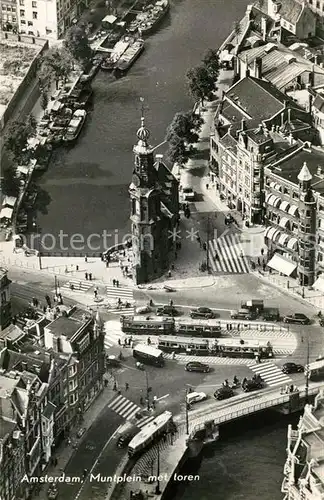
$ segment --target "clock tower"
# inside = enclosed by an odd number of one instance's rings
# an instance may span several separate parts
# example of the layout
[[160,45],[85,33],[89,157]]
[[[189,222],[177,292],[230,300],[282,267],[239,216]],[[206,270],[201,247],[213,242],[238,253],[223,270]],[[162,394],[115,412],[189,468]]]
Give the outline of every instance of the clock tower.
[[142,115],[141,122],[141,126],[137,132],[138,143],[133,147],[134,157],[134,164],[132,177],[132,181],[129,188],[129,192],[131,205],[131,212],[130,216],[131,224],[133,259],[133,277],[136,284],[144,283],[157,277],[160,271],[161,253],[161,241],[162,237],[161,230],[161,188],[159,184],[158,176],[154,164],[154,158],[153,149],[148,142],[150,134],[144,123],[144,118]]

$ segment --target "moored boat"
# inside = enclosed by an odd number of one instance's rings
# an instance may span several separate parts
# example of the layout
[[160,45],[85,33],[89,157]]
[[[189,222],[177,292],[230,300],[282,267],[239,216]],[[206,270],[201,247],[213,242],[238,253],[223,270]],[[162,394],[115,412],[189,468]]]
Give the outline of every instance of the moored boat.
[[64,141],[69,142],[70,142],[76,139],[81,131],[82,127],[84,124],[86,118],[87,112],[83,109],[77,109],[74,113],[70,122],[69,123],[66,133],[64,137]]
[[170,7],[169,0],[157,0],[153,7],[148,7],[147,15],[146,19],[141,22],[138,27],[138,31],[140,35],[150,35],[153,31],[168,12]]
[[125,73],[132,65],[142,52],[144,49],[144,41],[141,39],[136,39],[133,44],[129,46],[129,47],[121,57],[115,66],[115,71],[117,75]]
[[129,37],[130,36],[126,36],[121,39],[121,40],[117,42],[109,56],[103,61],[101,65],[101,69],[106,71],[113,70],[116,64],[120,58],[125,52],[133,41],[133,38]]

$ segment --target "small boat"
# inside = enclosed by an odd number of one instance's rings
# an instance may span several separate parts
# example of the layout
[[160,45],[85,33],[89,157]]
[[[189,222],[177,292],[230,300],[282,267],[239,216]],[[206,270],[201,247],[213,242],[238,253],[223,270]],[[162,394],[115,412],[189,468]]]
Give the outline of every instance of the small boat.
[[103,61],[101,65],[101,69],[106,71],[113,70],[116,64],[120,58],[125,52],[128,48],[133,42],[134,40],[133,38],[128,36],[124,36],[121,40],[117,42],[109,56]]
[[86,118],[87,112],[83,109],[77,109],[74,113],[70,122],[67,129],[64,139],[65,141],[70,142],[76,139],[78,136],[81,130]]
[[125,52],[120,58],[115,67],[116,74],[122,74],[126,72],[132,65],[142,52],[144,49],[144,41],[141,39],[137,39]]
[[169,11],[170,5],[169,0],[158,0],[155,4],[150,10],[147,15],[146,19],[139,24],[138,31],[140,35],[150,35],[167,13]]

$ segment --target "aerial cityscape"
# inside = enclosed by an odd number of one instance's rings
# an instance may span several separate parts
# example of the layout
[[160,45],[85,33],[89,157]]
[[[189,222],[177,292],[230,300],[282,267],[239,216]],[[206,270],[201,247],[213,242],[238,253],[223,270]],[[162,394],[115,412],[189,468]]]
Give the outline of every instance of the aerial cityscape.
[[324,499],[324,0],[258,0],[254,3],[181,0],[67,0],[0,0],[0,120],[1,138],[0,218],[0,500],[117,500],[178,499],[271,500]]

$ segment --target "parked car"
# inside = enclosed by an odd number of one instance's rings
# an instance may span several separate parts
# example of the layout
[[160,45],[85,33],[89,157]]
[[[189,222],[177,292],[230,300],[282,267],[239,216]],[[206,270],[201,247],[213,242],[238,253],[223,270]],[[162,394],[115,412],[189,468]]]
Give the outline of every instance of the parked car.
[[179,312],[175,307],[171,306],[162,306],[164,307],[159,307],[156,314],[159,316],[164,316],[162,315],[171,316],[176,316],[180,313]]
[[191,405],[192,404],[203,401],[203,400],[207,399],[207,395],[203,392],[192,392],[188,394],[187,394],[186,398],[187,404]]
[[305,314],[301,313],[293,313],[295,314],[288,315],[284,317],[283,321],[286,323],[300,324],[305,325],[310,324],[310,320]]
[[83,427],[82,429],[81,427],[77,433],[77,438],[81,438],[85,433],[86,432],[86,428]]
[[215,391],[214,396],[217,400],[222,400],[227,399],[234,396],[234,392],[232,388],[228,386],[224,386]]
[[190,312],[190,317],[193,318],[203,318],[207,319],[214,318],[215,316],[215,314],[210,308],[206,307],[200,307],[196,309],[192,309]]
[[304,366],[300,364],[298,364],[291,362],[287,362],[289,363],[285,363],[282,367],[282,371],[284,374],[299,373],[304,372]]
[[136,314],[145,314],[151,312],[151,310],[150,306],[146,305],[147,306],[144,306],[136,308]]
[[254,319],[255,315],[253,312],[247,309],[238,309],[240,310],[235,310],[230,312],[230,317],[233,319],[237,319],[250,320]]
[[190,362],[185,366],[185,370],[191,372],[198,372],[207,373],[211,370],[210,369],[209,365],[199,362]]
[[264,382],[261,376],[258,374],[259,375],[254,375],[252,379],[249,379],[244,382],[244,384],[242,384],[242,388],[244,392],[250,392],[258,389],[262,389],[264,386]]
[[281,317],[280,318],[280,313],[279,309],[274,307],[275,308],[265,308],[262,312],[262,319],[265,321],[280,321]]
[[136,432],[134,433],[127,433],[119,437],[117,441],[117,446],[118,448],[122,448],[126,447],[133,438],[136,433]]
[[184,201],[194,201],[195,197],[195,193],[192,188],[188,187],[184,187],[182,193],[183,191],[183,197]]

